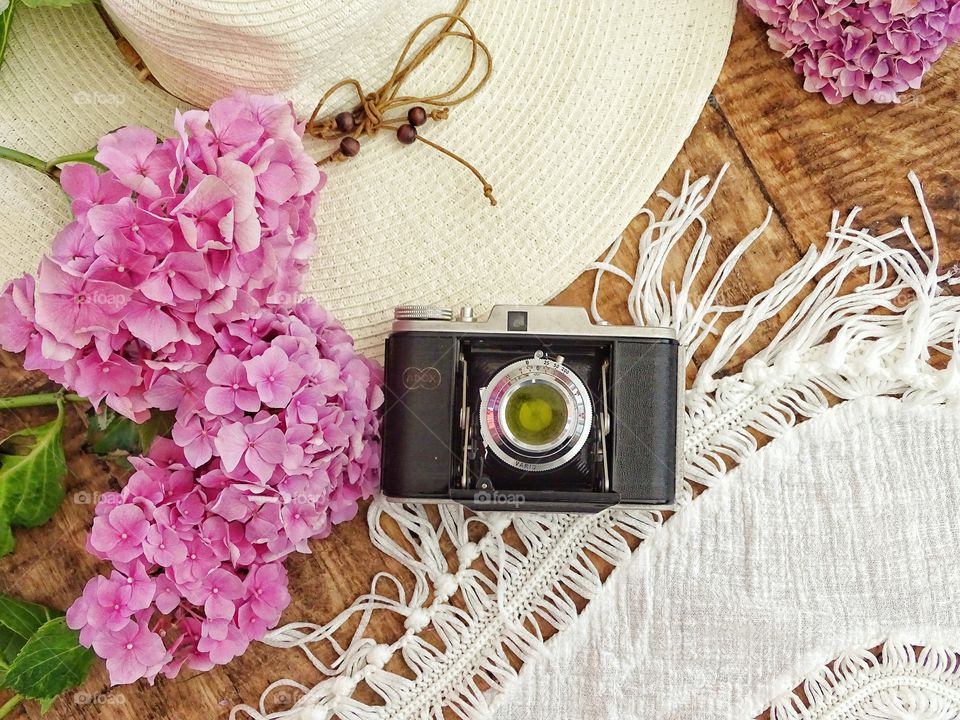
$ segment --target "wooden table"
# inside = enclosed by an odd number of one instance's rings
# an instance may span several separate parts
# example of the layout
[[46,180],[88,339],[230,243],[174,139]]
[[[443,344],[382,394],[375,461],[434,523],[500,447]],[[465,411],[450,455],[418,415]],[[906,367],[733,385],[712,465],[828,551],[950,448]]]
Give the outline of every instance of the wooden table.
[[[725,251],[762,220],[769,204],[774,210],[772,223],[731,280],[722,299],[730,305],[741,302],[763,289],[812,244],[821,242],[834,207],[844,212],[856,204],[864,206],[863,223],[882,228],[895,226],[903,214],[920,217],[906,174],[912,168],[920,176],[941,237],[944,265],[960,263],[960,106],[960,48],[952,48],[926,78],[923,90],[907,95],[900,106],[829,106],[819,97],[804,92],[788,63],[767,47],[761,22],[741,9],[726,65],[693,133],[661,185],[675,190],[687,168],[698,174],[715,174],[725,161],[732,165],[707,216],[719,250]],[[236,702],[255,704],[269,681],[286,676],[314,683],[317,674],[298,652],[273,650],[257,643],[241,659],[207,674],[185,673],[175,681],[160,680],[154,687],[141,684],[108,691],[105,669],[98,665],[79,695],[68,692],[45,717],[126,719],[223,717]],[[70,418],[67,500],[50,524],[35,530],[17,532],[17,552],[0,560],[0,591],[65,609],[99,567],[83,548],[93,513],[92,496],[123,484],[124,474],[102,460],[82,454],[78,418]],[[322,542],[315,543],[313,556],[293,556],[287,561],[293,603],[283,618],[325,622],[368,589],[373,574],[381,569],[400,570],[370,545],[363,513]],[[0,393],[19,394],[43,387],[42,378],[17,370],[15,359],[5,357],[0,373]],[[604,284],[600,307],[609,321],[628,324],[624,283],[611,279]],[[44,411],[11,411],[0,414],[0,431],[6,432],[41,420]],[[582,277],[559,296],[556,304],[588,304],[593,277]],[[619,259],[626,268],[635,263],[637,254],[626,246]],[[11,717],[40,717],[36,705],[31,703]],[[377,629],[387,637],[398,630],[388,626]],[[638,222],[627,234],[634,237],[642,225]]]

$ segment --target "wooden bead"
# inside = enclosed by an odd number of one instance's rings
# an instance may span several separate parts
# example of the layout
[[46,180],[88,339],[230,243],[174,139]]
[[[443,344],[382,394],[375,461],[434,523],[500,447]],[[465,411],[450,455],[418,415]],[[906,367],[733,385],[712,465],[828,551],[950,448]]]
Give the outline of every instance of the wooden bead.
[[351,133],[355,128],[355,121],[352,113],[344,111],[335,116],[335,122],[338,130],[343,133]]
[[413,125],[405,124],[399,127],[397,131],[397,137],[400,142],[404,144],[411,144],[417,139],[417,130]]
[[340,152],[347,157],[355,157],[360,151],[360,143],[356,138],[350,137],[344,137],[340,143]]
[[409,110],[407,115],[409,123],[414,126],[421,126],[427,121],[427,114],[425,110],[422,106],[415,106]]

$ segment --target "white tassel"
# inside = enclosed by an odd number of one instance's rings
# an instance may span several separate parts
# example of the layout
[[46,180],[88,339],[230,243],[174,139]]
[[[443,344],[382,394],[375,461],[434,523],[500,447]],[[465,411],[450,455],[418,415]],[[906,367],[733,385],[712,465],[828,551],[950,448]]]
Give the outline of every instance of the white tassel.
[[767,711],[771,720],[909,720],[956,720],[960,715],[960,646],[919,638],[907,643],[899,637],[885,639],[878,656],[866,648],[852,648],[826,664],[811,670],[802,681],[788,679],[781,681],[803,689],[802,696],[793,690],[786,691],[766,708],[750,704],[744,711],[743,717],[755,717]]
[[[598,321],[597,299],[602,277],[608,273],[632,285],[627,303],[635,324],[673,327],[692,355],[709,335],[719,335],[686,397],[683,504],[691,501],[690,481],[709,486],[757,450],[756,434],[773,438],[830,407],[829,396],[846,399],[870,395],[898,395],[915,402],[960,404],[960,298],[941,293],[944,286],[958,279],[940,271],[937,235],[918,180],[910,173],[933,248],[924,253],[905,217],[900,227],[879,236],[855,225],[859,207],[842,219],[835,211],[822,249],[812,248],[766,290],[740,307],[727,307],[717,303],[724,285],[771,219],[771,213],[736,245],[698,299],[693,294],[713,241],[704,216],[727,166],[714,179],[685,176],[679,194],[657,193],[668,205],[660,217],[645,209],[648,223],[639,240],[639,261],[632,275],[613,264],[622,239],[597,263],[591,312]],[[287,679],[273,684],[263,694],[259,707],[236,706],[230,714],[262,720],[301,719],[443,718],[445,710],[468,720],[491,717],[503,689],[517,678],[510,658],[527,662],[543,651],[542,623],[561,631],[577,620],[576,597],[594,598],[602,587],[594,556],[616,567],[631,557],[627,537],[643,540],[654,534],[663,520],[657,512],[616,509],[595,515],[469,514],[452,504],[435,510],[375,500],[368,514],[370,537],[380,551],[404,567],[404,578],[378,573],[369,591],[327,624],[291,623],[270,633],[264,642],[276,647],[301,649],[324,679],[309,688]],[[918,660],[906,646],[891,646],[880,661],[857,651],[806,678],[807,698],[829,704],[844,678],[913,662],[939,674],[957,671],[957,657],[948,650],[926,649]],[[724,377],[725,368],[762,324],[801,300],[770,344],[747,361],[739,373]],[[691,229],[697,236],[678,283],[664,281],[667,259]],[[402,619],[406,632],[383,644],[366,635],[370,624],[385,613]],[[813,717],[791,690],[769,709],[774,720]],[[381,697],[383,706],[363,704],[352,697],[360,681]],[[266,714],[269,696],[295,699],[290,707]],[[929,364],[933,352],[949,357],[947,368],[939,371]],[[314,648],[331,648],[337,660],[327,666]],[[922,700],[901,693],[894,700],[909,709]],[[412,678],[385,668],[397,656]],[[892,247],[887,241],[905,236],[914,251]],[[856,272],[866,279],[851,293],[845,289]],[[721,333],[716,329],[720,318],[728,319]],[[439,642],[422,635],[428,627]]]
[[[800,261],[779,276],[770,289],[757,295],[742,307],[733,308],[715,304],[720,290],[739,260],[769,221],[769,213],[762,224],[737,244],[695,306],[687,301],[711,239],[700,213],[716,188],[705,177],[691,184],[687,177],[677,198],[661,193],[670,203],[662,221],[651,220],[640,239],[641,263],[634,278],[612,265],[612,254],[594,266],[599,276],[608,271],[631,282],[631,314],[638,323],[649,320],[676,328],[691,349],[698,348],[721,315],[739,313],[725,327],[710,356],[700,364],[693,387],[687,394],[688,421],[685,440],[686,478],[708,486],[728,471],[728,457],[738,464],[757,449],[753,430],[773,438],[788,430],[801,418],[811,417],[829,408],[828,392],[844,400],[867,395],[902,395],[908,400],[960,403],[960,361],[956,358],[960,331],[960,298],[942,295],[942,289],[953,277],[938,270],[939,242],[917,178],[911,173],[911,179],[933,244],[929,254],[922,250],[905,217],[898,229],[877,237],[853,225],[860,210],[856,208],[842,221],[835,211],[823,249],[811,248]],[[748,360],[739,375],[718,380],[723,370],[758,328],[799,298],[803,298],[768,346]],[[672,283],[666,292],[662,275],[669,251],[694,224],[701,229],[678,290]],[[946,370],[933,369],[929,362],[933,348],[951,358]],[[908,251],[889,246],[889,239],[906,236],[920,260]],[[844,290],[853,275],[864,271],[868,278],[851,293]],[[897,305],[900,298],[912,294],[911,301]],[[592,302],[596,317],[597,281]]]

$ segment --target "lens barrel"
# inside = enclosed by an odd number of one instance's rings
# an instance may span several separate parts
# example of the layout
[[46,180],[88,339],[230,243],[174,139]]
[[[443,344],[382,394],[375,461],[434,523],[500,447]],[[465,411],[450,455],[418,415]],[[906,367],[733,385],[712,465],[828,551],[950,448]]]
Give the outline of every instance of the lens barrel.
[[568,462],[579,452],[589,437],[593,421],[591,398],[582,380],[559,359],[550,359],[538,351],[532,357],[514,362],[501,369],[481,391],[480,416],[480,430],[484,445],[498,458],[512,467],[533,472],[551,470]]

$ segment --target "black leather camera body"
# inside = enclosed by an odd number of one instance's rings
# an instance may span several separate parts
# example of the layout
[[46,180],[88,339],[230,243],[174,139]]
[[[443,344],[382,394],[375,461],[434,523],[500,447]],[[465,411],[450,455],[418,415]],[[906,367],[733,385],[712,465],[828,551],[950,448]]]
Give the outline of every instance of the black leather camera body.
[[382,491],[392,500],[430,502],[455,501],[477,510],[595,512],[617,504],[662,508],[673,507],[679,483],[678,447],[682,414],[683,352],[672,329],[592,324],[583,308],[527,306],[495,306],[485,320],[476,321],[467,307],[456,318],[451,310],[421,306],[397,307],[393,331],[386,341],[385,376],[385,410],[382,428]]

